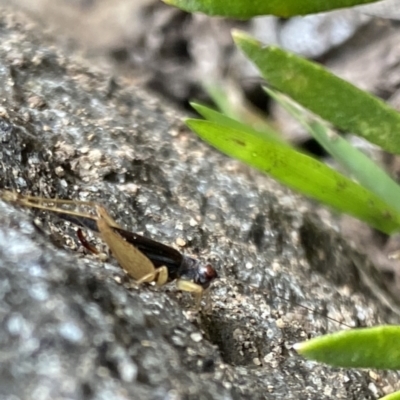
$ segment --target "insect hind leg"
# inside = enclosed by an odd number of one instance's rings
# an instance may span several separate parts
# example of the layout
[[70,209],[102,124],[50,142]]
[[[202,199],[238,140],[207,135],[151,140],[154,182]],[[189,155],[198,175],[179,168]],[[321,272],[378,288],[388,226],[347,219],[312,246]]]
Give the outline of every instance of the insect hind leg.
[[15,204],[21,206],[59,213],[72,215],[78,217],[95,219],[95,217],[85,212],[75,211],[67,208],[63,208],[63,206],[76,207],[82,206],[89,207],[96,211],[99,206],[96,202],[89,201],[55,199],[49,199],[37,196],[23,195],[12,191],[4,190],[0,192],[0,198],[4,200]]
[[161,286],[165,285],[168,281],[168,271],[167,267],[163,266],[156,269],[152,272],[144,276],[135,282],[139,284],[147,282],[155,282],[157,286]]

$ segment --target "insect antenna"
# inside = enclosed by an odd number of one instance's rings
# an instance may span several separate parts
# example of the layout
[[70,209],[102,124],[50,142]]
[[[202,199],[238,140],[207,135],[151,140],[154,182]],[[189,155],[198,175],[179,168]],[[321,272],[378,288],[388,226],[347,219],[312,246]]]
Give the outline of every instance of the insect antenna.
[[307,310],[313,313],[329,320],[332,322],[339,324],[351,329],[355,327],[353,327],[337,320],[317,310],[316,310],[297,302],[291,302],[293,301],[287,299],[284,297],[279,295],[275,295],[275,297],[290,303],[294,303],[295,305]]
[[264,289],[254,286],[250,286],[260,291],[264,296],[268,298],[270,303],[273,297],[277,298],[286,302],[286,303],[293,304],[306,310],[316,315],[318,315],[330,321],[351,329],[355,326],[351,326],[345,323],[328,316],[323,312],[319,311],[300,303],[299,301],[289,299],[281,295],[274,293],[272,296],[272,290]]

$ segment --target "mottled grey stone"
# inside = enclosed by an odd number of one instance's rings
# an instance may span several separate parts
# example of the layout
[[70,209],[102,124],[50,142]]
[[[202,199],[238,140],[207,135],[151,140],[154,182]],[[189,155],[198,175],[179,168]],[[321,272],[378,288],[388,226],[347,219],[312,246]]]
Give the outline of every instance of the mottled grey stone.
[[211,290],[212,311],[195,314],[190,296],[182,295],[172,285],[160,289],[135,285],[112,259],[104,263],[92,255],[84,254],[71,225],[48,213],[19,209],[0,200],[0,399],[245,399],[371,399],[398,381],[397,373],[382,374],[377,381],[365,371],[335,369],[304,360],[291,349],[292,343],[343,327],[321,315],[310,312],[293,303],[299,302],[352,326],[395,320],[395,316],[382,306],[360,272],[368,267],[368,261],[347,246],[335,229],[335,224],[329,215],[322,221],[309,203],[248,168],[217,153],[184,128],[176,113],[149,94],[65,55],[64,50],[52,47],[50,40],[4,12],[0,17],[0,187],[43,196],[92,200],[103,203],[122,225],[169,244],[186,242],[183,251],[213,262],[221,277]]

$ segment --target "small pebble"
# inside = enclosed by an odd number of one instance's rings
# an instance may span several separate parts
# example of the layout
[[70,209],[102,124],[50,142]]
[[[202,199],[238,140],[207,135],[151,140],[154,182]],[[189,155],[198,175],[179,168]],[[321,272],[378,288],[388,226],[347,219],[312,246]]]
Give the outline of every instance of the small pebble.
[[186,241],[185,240],[181,238],[177,238],[176,240],[176,244],[181,247],[184,247],[186,245]]
[[198,332],[196,333],[192,333],[190,336],[190,337],[193,341],[197,343],[201,341],[202,339],[202,334]]

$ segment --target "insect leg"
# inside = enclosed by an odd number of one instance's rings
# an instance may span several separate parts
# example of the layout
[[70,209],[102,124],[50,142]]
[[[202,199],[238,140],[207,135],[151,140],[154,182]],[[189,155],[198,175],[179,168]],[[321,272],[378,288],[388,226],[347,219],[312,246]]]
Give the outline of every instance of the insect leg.
[[193,282],[182,279],[178,279],[176,285],[178,289],[184,291],[192,293],[195,299],[196,307],[198,310],[200,307],[200,305],[204,290],[201,286]]
[[144,276],[135,282],[139,284],[146,282],[155,282],[158,286],[162,286],[166,284],[168,280],[168,271],[167,267],[163,266],[156,269],[152,272]]
[[78,217],[94,219],[94,220],[98,218],[89,214],[85,212],[75,211],[67,209],[62,208],[63,205],[73,206],[76,207],[81,206],[85,206],[97,209],[98,205],[96,203],[88,201],[71,200],[55,199],[48,199],[40,197],[27,195],[23,195],[10,191],[4,190],[0,192],[0,198],[6,201],[22,206],[60,213],[72,215]]
[[90,252],[96,255],[100,260],[101,261],[105,262],[108,258],[107,254],[100,252],[95,246],[90,243],[84,235],[80,227],[77,231],[77,236],[79,240],[83,247],[87,249]]

